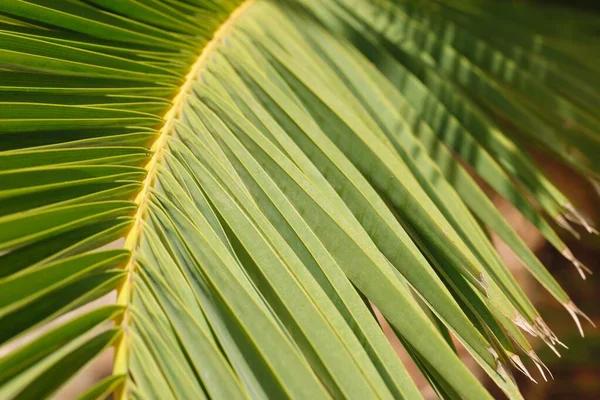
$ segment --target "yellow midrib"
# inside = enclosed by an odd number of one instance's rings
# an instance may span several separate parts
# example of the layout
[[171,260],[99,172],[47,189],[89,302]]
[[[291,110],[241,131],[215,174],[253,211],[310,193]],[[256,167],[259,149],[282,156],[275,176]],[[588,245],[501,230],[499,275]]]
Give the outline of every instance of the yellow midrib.
[[[168,137],[172,132],[174,121],[178,118],[193,83],[197,78],[200,72],[209,62],[210,56],[226,35],[235,21],[257,0],[246,0],[236,8],[215,32],[212,39],[203,47],[198,58],[193,64],[177,94],[173,99],[171,108],[163,115],[164,123],[157,138],[151,147],[152,157],[145,167],[147,174],[143,182],[142,188],[134,201],[138,207],[134,219],[134,224],[126,236],[124,247],[132,252],[131,257],[125,268],[127,276],[123,284],[117,289],[117,304],[125,306],[125,311],[116,324],[122,326],[124,331],[119,341],[115,346],[115,353],[113,374],[128,374],[129,340],[130,336],[127,330],[129,319],[128,307],[130,302],[132,293],[135,262],[135,250],[142,234],[142,223],[148,207],[148,195],[155,182],[158,166],[162,160]],[[125,399],[125,387],[117,389],[116,399]]]

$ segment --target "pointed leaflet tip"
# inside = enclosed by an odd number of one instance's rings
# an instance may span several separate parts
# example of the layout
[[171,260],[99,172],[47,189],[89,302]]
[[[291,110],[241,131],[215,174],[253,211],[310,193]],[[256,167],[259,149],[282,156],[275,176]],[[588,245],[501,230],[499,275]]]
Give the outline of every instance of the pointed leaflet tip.
[[540,331],[536,329],[524,319],[521,315],[517,313],[516,317],[513,321],[516,325],[526,332],[532,336],[536,337],[539,336]]
[[565,204],[567,205],[562,206],[569,212],[565,216],[573,222],[578,223],[586,229],[588,233],[594,234],[598,234],[598,232],[586,218],[570,203]]
[[554,341],[566,349],[568,349],[568,346],[567,346],[557,338],[555,338]]
[[538,369],[544,380],[546,382],[548,381],[544,372],[543,368],[538,363],[534,361],[534,363]]
[[585,336],[580,322],[575,312],[567,306],[565,306],[565,307],[571,316],[574,320],[576,324],[581,336],[583,337]]
[[571,252],[569,248],[565,247],[561,253],[562,255],[574,265],[581,276],[584,280],[586,279],[585,272],[586,272],[591,275],[592,271],[578,260],[574,256],[572,252]]
[[556,336],[548,326],[543,320],[540,316],[536,317],[534,322],[536,330],[540,333],[540,337],[546,338],[546,339],[550,341],[550,343],[555,344],[558,340]]
[[554,379],[552,374],[550,370],[541,360],[533,350],[529,350],[528,354],[535,364],[536,366],[539,370],[545,381],[547,381],[546,377],[544,373],[544,369],[547,371],[551,378],[552,379]]
[[542,318],[538,316],[538,317],[535,318],[535,326],[553,343],[558,342],[558,340],[555,334],[554,333],[548,326]]
[[584,337],[583,329],[579,320],[578,315],[582,317],[588,321],[595,328],[595,323],[584,313],[572,302],[574,301],[570,301],[567,303],[563,304],[567,311],[571,316],[574,320],[582,337]]
[[540,334],[540,336],[545,343],[560,357],[560,355],[554,347],[555,344],[557,343],[565,348],[569,348],[561,342],[554,333],[540,317],[535,318],[535,324],[537,329]]
[[500,360],[498,354],[492,347],[488,347],[487,349],[492,355],[495,361],[496,365],[496,370],[501,377],[506,380],[510,380],[514,383],[516,383],[514,377],[510,371],[505,366]]
[[557,355],[557,357],[561,358],[561,356],[560,354],[554,346],[548,339],[544,338],[542,338],[542,339],[547,346]]
[[[524,364],[521,360],[519,356],[518,356],[514,354],[510,355],[511,360],[517,369],[519,370],[531,380],[537,384],[537,382],[532,376],[529,372]],[[545,380],[545,375],[544,378]]]
[[574,236],[575,238],[579,240],[581,238],[580,234],[576,231],[574,229],[569,223],[562,215],[558,215],[555,219],[555,222],[561,227],[566,230]]

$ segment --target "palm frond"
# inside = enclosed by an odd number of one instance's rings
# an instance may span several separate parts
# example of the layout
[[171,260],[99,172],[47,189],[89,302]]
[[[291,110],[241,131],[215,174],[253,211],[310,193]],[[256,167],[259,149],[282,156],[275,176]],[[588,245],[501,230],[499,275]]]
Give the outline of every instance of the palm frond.
[[[4,0],[0,5],[0,341],[0,398],[46,398],[107,347],[115,348],[114,373],[81,396],[86,400],[115,394],[119,398],[418,398],[422,397],[380,326],[385,319],[440,398],[490,399],[490,395],[456,355],[453,336],[509,398],[521,398],[510,369],[530,375],[523,360],[546,372],[525,335],[537,336],[553,349],[560,343],[498,255],[489,238],[488,229],[500,237],[553,297],[577,320],[583,314],[478,186],[472,172],[514,205],[584,275],[585,269],[557,234],[557,226],[576,232],[577,224],[593,232],[593,226],[530,158],[530,148],[542,148],[592,182],[599,180],[597,121],[592,104],[599,100],[600,72],[586,53],[597,47],[597,17],[551,7],[517,6],[495,1],[451,2],[447,1],[289,0]],[[116,289],[117,304],[88,311],[23,342],[23,338],[61,316]],[[565,36],[555,36],[552,23],[564,23]],[[123,237],[118,250],[102,248]],[[502,21],[515,18],[509,30]]]

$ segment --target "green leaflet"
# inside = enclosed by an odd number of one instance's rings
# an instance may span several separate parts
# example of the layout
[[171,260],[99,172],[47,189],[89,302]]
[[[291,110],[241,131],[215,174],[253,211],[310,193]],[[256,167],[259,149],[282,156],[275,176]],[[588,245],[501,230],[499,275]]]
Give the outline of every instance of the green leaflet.
[[120,41],[127,43],[141,43],[168,48],[173,45],[186,46],[181,36],[143,24],[131,19],[109,14],[98,9],[79,2],[61,2],[54,0],[16,0],[3,3],[0,10],[16,17],[23,17],[31,19],[34,24],[38,22],[78,32],[82,32],[97,38]]
[[[429,165],[427,163],[431,164],[431,161],[425,160],[421,161],[412,159],[410,153],[414,153],[414,144],[410,143],[405,147],[400,148],[403,159],[415,175],[419,179],[425,190],[429,190],[428,194],[434,201],[450,221],[454,221],[457,216],[465,212],[456,206],[460,205],[460,200],[456,199],[446,203],[439,201],[438,193],[440,193],[440,197],[451,198],[456,195],[452,191],[448,191],[448,188],[443,186],[445,182],[434,177],[429,179],[433,183],[438,185],[436,190],[432,191],[429,187],[428,175],[439,173]],[[468,220],[468,212],[465,216],[467,220],[466,224],[463,223],[454,225],[458,232],[463,232],[465,226],[474,223]],[[462,235],[467,242],[478,235]],[[349,93],[343,96],[349,100],[353,98],[353,94]],[[482,243],[472,244],[475,249],[482,247]],[[454,206],[454,210],[449,213],[447,211],[447,204],[451,207]],[[392,129],[399,123],[395,122],[388,125]],[[326,71],[328,67],[323,65],[318,69]],[[341,85],[336,87],[341,93],[344,89]],[[361,106],[357,105],[354,109],[358,111]],[[358,97],[364,96],[364,93],[358,93]],[[381,126],[385,130],[388,126]],[[418,170],[416,164],[420,165]],[[389,136],[390,131],[386,131]],[[353,80],[358,82],[358,79]]]
[[[113,344],[119,337],[122,333],[119,329],[113,328],[97,335],[93,338],[74,349],[62,349],[56,352],[26,373],[2,388],[2,395],[8,397],[18,399],[43,398],[49,396],[61,386],[75,372],[85,365],[88,361]],[[35,378],[36,385],[31,384]],[[64,350],[71,350],[68,353]]]
[[[231,255],[224,254],[225,260],[218,260],[216,250],[222,253],[223,249],[218,248],[213,250],[205,246],[203,251],[198,242],[188,241],[186,246],[190,246],[188,256],[196,263],[202,262],[205,266],[204,273],[212,290],[225,291],[225,295],[219,294],[223,301],[227,301],[227,306],[232,308],[237,318],[241,318],[240,322],[256,341],[259,337],[262,344],[258,350],[268,353],[263,355],[271,364],[283,366],[282,361],[288,358],[295,359],[298,355],[284,338],[281,331],[274,325],[272,320],[265,312],[264,308],[252,301],[245,299],[244,292],[238,289],[239,285],[236,280],[227,277],[227,268],[223,262],[231,262]],[[277,368],[273,371],[280,375],[286,384],[283,389],[301,393],[312,393],[321,398],[325,393],[319,394],[320,385],[316,385],[315,377],[307,368],[303,374],[299,368],[294,369],[294,376],[291,376],[292,371],[287,371],[283,368]],[[184,229],[180,229],[180,235],[186,235],[190,232],[200,232],[180,210],[167,216],[163,210],[155,216],[162,219],[161,224],[169,223]],[[202,279],[197,271],[195,279]],[[216,242],[216,246],[222,246],[220,242]],[[171,218],[172,222],[168,222],[166,218]],[[213,242],[214,238],[208,237]],[[307,381],[308,385],[301,382]],[[171,226],[166,224],[165,228]]]
[[34,328],[38,327],[54,318],[100,297],[115,289],[123,277],[123,273],[117,270],[108,270],[90,274],[55,291],[52,296],[31,301],[23,307],[2,316],[0,322],[4,328],[0,337],[0,343],[4,343]]
[[125,377],[121,375],[113,375],[107,377],[99,382],[79,397],[80,400],[93,400],[104,399],[108,397],[118,386],[124,382]]
[[[571,144],[577,140],[584,153],[588,153],[588,161],[575,155],[570,161],[588,164],[595,161],[590,157],[598,143],[590,129],[594,124],[592,116],[572,104],[558,93],[549,90],[532,76],[511,65],[502,66],[509,61],[496,52],[491,66],[487,64],[480,51],[456,45],[452,46],[442,42],[430,27],[391,6],[386,9],[392,14],[390,24],[394,28],[386,30],[385,35],[392,42],[401,44],[402,49],[409,49],[408,53],[419,54],[421,58],[433,62],[437,67],[436,71],[439,75],[450,77],[468,92],[476,97],[485,96],[490,107],[509,117],[514,123],[521,127],[526,123],[530,126],[523,131],[539,135],[539,140],[565,158],[565,148],[558,150],[563,141]],[[517,89],[525,107],[520,109],[512,105],[517,103],[511,92]],[[560,143],[554,131],[554,126],[565,126],[565,135]],[[359,16],[371,17],[371,13],[354,5],[351,11]],[[532,104],[536,107],[535,112],[527,110]],[[471,46],[476,47],[476,40],[471,40]],[[557,110],[553,113],[548,113],[548,109]],[[550,124],[545,124],[546,119]]]
[[[327,314],[331,319],[335,318],[334,311],[318,290],[314,283],[300,267],[299,260],[287,249],[277,242],[272,246],[277,246],[285,264],[266,253],[261,254],[255,253],[258,247],[246,247],[246,250],[253,259],[254,263],[263,268],[265,282],[258,285],[261,290],[266,291],[268,286],[263,288],[262,285],[270,285],[280,298],[283,304],[276,306],[277,302],[276,298],[267,298],[276,307],[288,307],[290,315],[298,326],[299,331],[291,334],[299,341],[302,334],[315,348],[315,357],[328,357],[319,350],[320,346],[328,346],[332,348],[338,348],[336,355],[337,361],[325,358],[321,361],[331,374],[337,369],[344,369],[344,374],[355,374],[353,381],[355,386],[354,391],[367,391],[368,385],[362,383],[362,378],[354,364],[351,358],[347,358],[346,354],[356,357],[361,353],[348,354],[339,341],[331,335],[333,332],[330,327],[322,323],[319,308],[329,307]],[[232,221],[226,220],[244,246],[256,246],[249,242],[242,229],[246,230],[256,238],[258,232],[250,224],[246,224],[241,216],[235,213],[234,209],[229,208],[227,212],[236,218],[235,226]],[[335,385],[343,392],[345,388],[338,386],[350,383],[335,375],[328,379],[335,380]],[[318,309],[315,305],[311,306],[308,298],[302,295],[301,287],[313,297],[312,301],[319,305]],[[312,325],[311,330],[306,328],[303,318],[310,318]],[[222,207],[228,206],[217,203],[216,206],[222,215],[227,216]],[[271,230],[269,241],[275,240],[275,233]],[[341,330],[345,325],[336,325],[337,330]],[[266,269],[266,265],[273,265],[273,269]],[[293,323],[283,321],[289,327]],[[345,395],[351,396],[352,391],[348,391]],[[307,285],[312,286],[311,290],[307,290]],[[289,273],[285,270],[289,268]]]
[[[519,357],[525,354],[544,370],[521,330],[539,336],[552,347],[558,341],[497,255],[484,229],[495,231],[534,275],[573,315],[582,314],[478,187],[464,163],[529,219],[562,254],[583,269],[548,221],[572,230],[570,222],[594,229],[527,154],[527,147],[544,147],[593,182],[598,176],[595,104],[600,97],[594,28],[598,17],[552,7],[520,6],[489,0],[478,2],[362,0],[305,1],[231,0],[4,0],[0,5],[0,339],[0,398],[47,398],[107,347],[114,347],[114,373],[81,394],[82,399],[277,398],[420,398],[420,393],[377,322],[375,306],[440,397],[487,399],[489,394],[460,361],[450,340],[453,334],[509,398],[522,398],[508,371],[510,365],[529,375]],[[7,351],[29,334],[112,290],[117,292],[117,305],[86,311]]]
[[122,79],[96,78],[84,77],[43,75],[31,73],[8,71],[0,71],[0,90],[24,93],[53,93],[66,94],[89,93],[100,94],[104,93],[109,94],[121,94],[119,93],[146,95],[167,96],[178,88],[174,85],[170,85],[151,82],[139,82]]
[[128,252],[121,250],[115,250],[109,253],[99,252],[75,257],[40,267],[33,270],[29,269],[1,280],[0,285],[2,292],[0,296],[0,318],[12,311],[49,294],[79,278],[95,271],[114,268],[128,259]]
[[2,123],[4,132],[22,132],[39,130],[42,128],[50,130],[66,129],[75,127],[86,128],[110,127],[127,125],[140,126],[154,126],[160,121],[157,117],[141,112],[95,107],[80,107],[67,105],[45,104],[15,103],[4,103],[0,109],[0,123]]
[[[412,385],[405,383],[408,378],[395,358],[385,355],[390,353],[389,344],[382,338],[371,317],[361,305],[362,300],[345,276],[329,250],[322,244],[310,229],[295,212],[283,213],[284,208],[290,210],[287,201],[273,187],[270,199],[281,205],[282,211],[276,213],[268,212],[267,216],[291,245],[306,266],[324,289],[358,336],[378,369],[385,376],[389,376],[387,383],[399,381],[400,385],[398,395],[404,391],[406,397],[413,397],[417,395],[415,389]],[[301,167],[311,167],[309,160],[303,157],[303,153],[281,134],[282,130],[271,116],[246,94],[242,86],[224,89],[229,90],[240,98],[238,105],[247,111],[246,116],[254,121],[256,127],[261,127],[263,133],[272,139],[284,140],[280,148],[298,156],[297,165]],[[333,189],[313,167],[311,176],[323,183],[322,189],[333,193]],[[261,191],[255,189],[252,193],[264,199],[258,203],[263,205],[263,210],[268,211],[270,203]],[[352,215],[346,207],[340,207],[339,211]],[[218,70],[223,71],[227,69],[225,64],[221,64]],[[234,75],[229,75],[228,82],[235,81]],[[366,346],[365,341],[373,342],[370,346]],[[331,198],[334,202],[337,196]],[[252,183],[250,187],[257,187]],[[270,137],[271,132],[274,136]]]
[[[535,194],[536,198],[548,213],[563,224],[561,212],[567,212],[568,201],[548,180],[517,146],[506,138],[492,119],[450,81],[442,79],[435,73],[429,73],[431,67],[416,60],[408,59],[397,51],[395,45],[385,38],[379,37],[372,28],[358,23],[353,16],[346,16],[346,11],[339,9],[335,13],[341,13],[343,19],[334,18],[328,13],[318,17],[327,20],[328,26],[333,29],[354,32],[352,36],[355,45],[370,59],[376,64],[383,74],[403,92],[409,94],[407,98],[441,139],[451,147],[476,169],[491,185],[525,213],[538,226],[538,218],[518,190],[514,190],[513,185],[498,168],[498,162],[519,182]],[[492,159],[487,152],[491,152],[496,160]],[[409,66],[417,65],[412,71]]]
[[0,218],[0,249],[9,249],[15,246],[47,238],[67,231],[94,223],[132,214],[136,210],[130,203],[119,201],[104,202],[76,205],[38,211],[34,210]]
[[95,148],[65,149],[29,151],[16,153],[5,153],[0,156],[0,170],[29,168],[41,165],[49,165],[81,163],[92,160],[96,163],[105,163],[113,164],[105,160],[112,160],[118,157],[129,156],[139,156],[140,163],[149,155],[147,150],[143,148],[121,147],[107,147],[105,148],[97,147]]
[[[355,93],[369,111],[373,112],[377,109],[381,119],[379,123],[391,141],[400,147],[407,157],[414,159],[414,163],[422,170],[424,177],[437,186],[439,193],[447,192],[439,196],[446,200],[453,198],[451,202],[440,202],[439,206],[459,204],[461,202],[451,190],[441,188],[445,181],[438,178],[442,172],[466,203],[483,222],[492,228],[521,258],[534,274],[555,296],[562,303],[567,303],[569,299],[557,283],[506,222],[464,169],[439,142],[427,125],[418,126],[420,141],[428,147],[427,151],[413,137],[412,129],[394,109],[403,99],[393,88],[386,86],[377,73],[371,70],[367,64],[360,64],[362,60],[343,53],[342,47],[334,41],[330,41],[329,48],[336,46],[338,51],[334,53],[341,59],[330,61],[346,74],[347,84],[351,86],[362,81],[373,85],[363,84],[355,88]],[[327,43],[327,36],[321,34],[314,40],[315,45]],[[427,153],[435,157],[440,170],[431,165],[432,160],[427,157]],[[484,239],[482,243],[474,244],[476,250],[487,246]],[[449,215],[455,216],[465,212],[455,208]],[[475,225],[472,221],[458,225],[462,226]],[[518,289],[516,282],[512,281],[508,285]],[[467,235],[471,237],[482,237],[480,233]],[[502,273],[504,268],[496,268],[496,273]],[[492,255],[491,263],[498,264]],[[310,32],[316,33],[317,29]]]
[[119,239],[132,226],[132,220],[128,218],[118,218],[115,220],[95,223],[57,235],[48,238],[19,248],[13,251],[0,256],[0,276],[4,277],[23,269],[36,267],[63,257],[95,249]]
[[[358,248],[352,253],[348,253],[350,243],[347,238],[344,238],[345,235],[340,235],[343,231],[335,236],[331,236],[341,228],[334,228],[336,225],[328,224],[331,227],[321,226],[329,218],[323,211],[330,214],[330,211],[326,211],[331,208],[327,207],[322,211],[319,211],[318,208],[311,208],[309,213],[308,205],[306,195],[301,195],[301,193],[293,194],[293,192],[288,192],[288,190],[292,190],[291,186],[289,189],[285,189],[288,196],[292,195],[291,199],[295,198],[300,199],[305,198],[306,200],[301,201],[306,205],[303,205],[307,213],[307,214],[303,212],[303,217],[311,220],[312,229],[315,230],[315,233],[320,236],[322,241],[330,248],[337,253],[337,257],[344,256],[338,263],[346,267],[346,273],[350,275],[351,279],[361,290],[365,291],[365,285],[369,285],[368,279],[366,277],[375,273],[379,274],[383,273],[388,275],[390,272],[385,262],[382,264],[379,260],[380,265],[385,267],[383,271],[375,272],[378,270],[376,269],[370,269],[371,273],[369,274],[364,270],[359,272],[360,269],[355,269],[355,266],[348,270],[352,265],[356,265],[357,260],[365,260],[360,263],[366,266],[373,262],[364,257],[374,257],[373,249],[372,248],[363,255],[360,254],[365,251]],[[339,220],[334,223],[338,224],[342,223],[342,229],[349,229],[348,222],[344,222]],[[355,237],[360,231],[356,231],[356,226],[351,231]],[[385,312],[389,312],[385,303],[380,303],[378,307],[386,307]],[[364,246],[368,243],[363,240],[360,242],[359,246]],[[374,295],[370,288],[367,291],[370,297]],[[311,201],[315,201],[318,197],[315,198],[313,194],[309,195],[314,199]],[[399,288],[396,283],[396,289],[392,289],[392,293]],[[341,249],[345,249],[343,254],[339,253]],[[390,288],[394,286],[394,280],[391,280],[392,285]],[[290,167],[288,167],[283,170],[290,171]],[[340,247],[340,243],[346,243],[344,246]],[[320,207],[322,207],[326,204],[321,203]],[[400,298],[396,297],[399,302]],[[235,119],[239,121],[239,117]],[[244,129],[248,132],[248,128]],[[318,225],[314,224],[318,221]],[[383,279],[390,279],[389,277]],[[311,191],[307,192],[311,194]],[[295,203],[298,200],[294,200]],[[380,255],[375,257],[381,257]],[[403,317],[407,319],[407,316]],[[263,160],[263,165],[265,165]],[[276,179],[280,180],[281,178]]]
[[83,334],[99,324],[117,316],[123,310],[116,306],[108,306],[85,314],[67,323],[48,332],[28,345],[23,347],[7,356],[0,359],[0,365],[2,368],[2,373],[0,376],[0,381],[5,382],[20,373],[34,365],[48,355],[75,338]]

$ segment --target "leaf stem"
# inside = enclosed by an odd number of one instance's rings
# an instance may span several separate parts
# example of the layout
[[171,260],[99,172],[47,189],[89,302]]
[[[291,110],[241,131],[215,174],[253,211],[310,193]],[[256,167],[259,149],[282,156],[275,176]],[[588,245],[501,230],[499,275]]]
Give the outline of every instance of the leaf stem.
[[[116,325],[121,326],[124,333],[115,345],[115,354],[113,370],[113,375],[128,374],[129,351],[131,343],[128,328],[130,321],[130,315],[129,308],[132,297],[134,274],[136,262],[135,257],[135,250],[140,242],[143,231],[143,222],[147,212],[149,195],[156,182],[158,167],[163,158],[169,137],[172,133],[175,121],[180,115],[188,94],[191,90],[193,82],[197,80],[200,73],[210,60],[210,56],[228,33],[235,21],[248,10],[255,0],[246,0],[236,8],[215,32],[213,36],[202,49],[199,56],[192,65],[182,85],[172,101],[172,106],[163,116],[164,123],[157,138],[151,146],[152,156],[145,168],[147,172],[142,188],[136,197],[135,202],[138,207],[134,219],[134,224],[126,236],[124,247],[131,251],[131,257],[126,265],[127,277],[117,290],[117,304],[125,306],[125,312],[115,321]],[[116,399],[122,399],[126,398],[127,378],[116,390]]]

